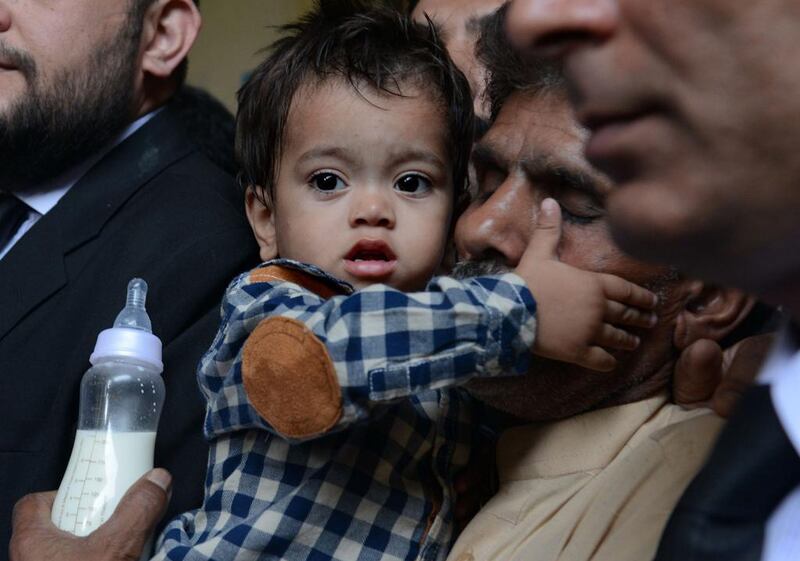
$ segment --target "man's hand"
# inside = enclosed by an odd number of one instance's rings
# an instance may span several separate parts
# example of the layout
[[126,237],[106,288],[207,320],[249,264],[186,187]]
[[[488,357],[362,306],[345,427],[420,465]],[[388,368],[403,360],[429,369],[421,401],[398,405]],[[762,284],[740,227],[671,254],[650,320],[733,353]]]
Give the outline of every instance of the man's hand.
[[716,342],[708,340],[699,340],[685,349],[682,353],[675,367],[673,395],[676,403],[685,407],[709,407],[722,417],[729,417],[740,397],[755,379],[774,340],[774,334],[764,334],[744,339],[723,352]]
[[51,513],[55,492],[31,494],[24,497],[15,505],[12,526],[13,532],[9,547],[10,561],[137,561],[148,539],[164,513],[168,503],[171,480],[169,473],[162,469],[155,469],[146,474],[131,487],[121,501],[110,519],[93,533],[85,537],[78,537],[58,529],[51,521]]
[[533,351],[536,355],[600,371],[609,371],[615,368],[616,360],[609,351],[618,350],[632,350],[638,347],[640,340],[626,328],[652,328],[658,320],[653,310],[657,303],[657,297],[650,291],[617,276],[585,271],[560,262],[556,253],[561,235],[561,218],[559,206],[553,199],[545,199],[541,205],[535,234],[515,270],[527,283],[537,303],[537,333]]

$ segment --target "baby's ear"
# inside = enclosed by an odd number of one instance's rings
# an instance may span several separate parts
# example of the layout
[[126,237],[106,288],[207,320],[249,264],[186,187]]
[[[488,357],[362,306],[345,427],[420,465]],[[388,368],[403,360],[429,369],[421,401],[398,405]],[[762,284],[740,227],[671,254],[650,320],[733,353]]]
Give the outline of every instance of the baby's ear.
[[278,256],[277,246],[276,230],[273,210],[258,197],[257,193],[264,193],[263,187],[250,185],[246,191],[246,213],[255,237],[260,249],[260,258],[265,262]]
[[680,350],[684,349],[696,341],[702,339],[708,339],[719,342],[730,333],[745,319],[752,309],[755,303],[753,298],[736,289],[728,288],[707,284],[700,281],[692,281],[688,289],[688,297],[684,305],[684,309],[678,314],[674,336],[674,345]]

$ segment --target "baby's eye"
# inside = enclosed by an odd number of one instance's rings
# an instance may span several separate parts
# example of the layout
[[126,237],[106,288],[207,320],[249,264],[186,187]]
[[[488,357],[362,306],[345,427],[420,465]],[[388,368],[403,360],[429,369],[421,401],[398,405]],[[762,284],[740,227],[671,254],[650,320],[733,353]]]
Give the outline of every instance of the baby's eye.
[[418,195],[426,193],[431,190],[432,186],[431,181],[423,176],[418,174],[406,174],[398,179],[394,188],[403,193]]
[[328,172],[321,172],[312,176],[309,183],[317,190],[325,192],[331,192],[343,189],[347,186],[342,179],[335,174]]

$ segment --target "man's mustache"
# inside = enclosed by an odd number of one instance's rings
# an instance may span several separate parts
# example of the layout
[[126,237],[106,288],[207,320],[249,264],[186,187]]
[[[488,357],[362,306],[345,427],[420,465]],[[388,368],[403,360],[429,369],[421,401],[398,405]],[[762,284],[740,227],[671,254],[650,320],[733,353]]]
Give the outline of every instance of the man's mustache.
[[36,64],[32,57],[26,53],[10,46],[0,39],[0,61],[17,68],[29,81],[36,77],[37,71]]
[[465,260],[457,262],[452,271],[452,276],[459,279],[467,279],[473,277],[499,275],[511,272],[513,268],[497,260],[485,259],[473,261]]

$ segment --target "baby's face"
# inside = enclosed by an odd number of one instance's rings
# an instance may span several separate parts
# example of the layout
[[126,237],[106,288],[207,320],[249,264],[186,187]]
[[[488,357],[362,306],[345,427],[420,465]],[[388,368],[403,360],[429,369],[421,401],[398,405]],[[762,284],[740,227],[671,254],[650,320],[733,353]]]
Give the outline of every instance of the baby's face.
[[444,118],[439,105],[430,100],[430,94],[409,86],[403,88],[404,97],[377,93],[364,86],[360,94],[342,81],[329,81],[317,87],[299,89],[290,110],[273,199],[273,210],[267,209],[250,195],[248,199],[248,213],[260,244],[262,260],[278,256],[311,263],[359,288],[376,283],[384,283],[404,291],[422,290],[441,262],[447,241],[454,197]]

